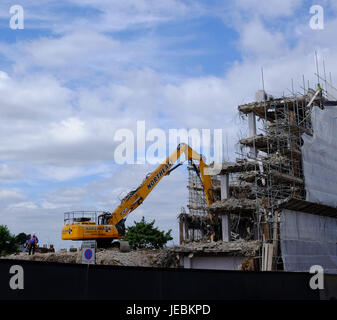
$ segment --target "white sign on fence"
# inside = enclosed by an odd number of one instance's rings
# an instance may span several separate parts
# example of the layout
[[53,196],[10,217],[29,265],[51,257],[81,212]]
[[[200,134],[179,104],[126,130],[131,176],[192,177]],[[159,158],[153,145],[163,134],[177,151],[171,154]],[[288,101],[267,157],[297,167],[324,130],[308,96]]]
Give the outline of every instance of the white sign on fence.
[[82,257],[82,263],[85,264],[95,264],[96,252],[96,241],[94,240],[88,240],[86,241],[82,241],[81,251]]

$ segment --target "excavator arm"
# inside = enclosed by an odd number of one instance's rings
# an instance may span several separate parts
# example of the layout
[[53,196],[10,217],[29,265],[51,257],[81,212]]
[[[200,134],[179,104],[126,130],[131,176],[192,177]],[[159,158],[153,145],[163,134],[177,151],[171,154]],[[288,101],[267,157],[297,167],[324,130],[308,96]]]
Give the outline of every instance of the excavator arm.
[[[105,213],[99,217],[99,225],[92,222],[77,222],[66,224],[62,230],[62,240],[78,240],[101,239],[117,239],[122,237],[125,218],[141,204],[164,176],[168,175],[177,167],[172,167],[184,153],[186,160],[194,160],[199,162],[200,175],[205,195],[207,205],[213,204],[214,200],[211,177],[204,173],[207,166],[204,161],[203,157],[186,144],[181,143],[174,152],[167,157],[165,161],[160,165],[152,173],[148,174],[142,183],[137,189],[132,191],[123,199],[118,207],[111,213]],[[210,220],[212,224],[212,217],[210,214]],[[211,235],[211,240],[214,238]]]
[[147,176],[140,186],[134,191],[126,196],[121,203],[112,214],[108,222],[108,224],[116,225],[129,214],[137,208],[141,204],[163,177],[169,174],[174,164],[175,164],[182,154],[184,154],[186,160],[195,160],[199,161],[200,172],[202,183],[204,189],[207,206],[214,202],[214,198],[212,188],[212,184],[210,176],[204,174],[204,169],[206,165],[202,157],[186,144],[182,143],[177,148],[157,169]]

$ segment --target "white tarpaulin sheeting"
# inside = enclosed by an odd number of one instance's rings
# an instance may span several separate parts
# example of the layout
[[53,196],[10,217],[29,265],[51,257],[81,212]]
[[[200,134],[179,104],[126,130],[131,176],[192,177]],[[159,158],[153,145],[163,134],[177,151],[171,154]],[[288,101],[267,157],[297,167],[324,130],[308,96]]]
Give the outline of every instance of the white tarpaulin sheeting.
[[295,272],[308,272],[313,265],[319,265],[323,267],[325,273],[333,273],[337,274],[337,219],[328,217],[315,215],[301,212],[293,211],[286,209],[282,211],[280,225],[281,252],[284,265],[284,270]]
[[324,110],[314,106],[312,113],[313,137],[303,134],[304,145],[302,146],[303,168],[304,172],[306,195],[306,200],[331,206],[337,207],[337,106],[326,106]]

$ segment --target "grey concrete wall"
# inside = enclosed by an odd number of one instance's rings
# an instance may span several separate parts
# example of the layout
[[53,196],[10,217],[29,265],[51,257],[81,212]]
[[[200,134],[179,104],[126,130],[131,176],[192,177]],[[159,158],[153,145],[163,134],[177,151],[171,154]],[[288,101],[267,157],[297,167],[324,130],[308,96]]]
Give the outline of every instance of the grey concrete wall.
[[328,217],[310,214],[286,209],[281,212],[280,230],[281,252],[285,271],[298,272],[309,272],[311,266],[318,265],[322,267],[325,273],[337,274],[337,218]]
[[241,263],[247,259],[247,257],[232,257],[210,256],[194,256],[190,258],[186,256],[181,259],[181,265],[185,268],[199,269],[222,270],[238,270]]

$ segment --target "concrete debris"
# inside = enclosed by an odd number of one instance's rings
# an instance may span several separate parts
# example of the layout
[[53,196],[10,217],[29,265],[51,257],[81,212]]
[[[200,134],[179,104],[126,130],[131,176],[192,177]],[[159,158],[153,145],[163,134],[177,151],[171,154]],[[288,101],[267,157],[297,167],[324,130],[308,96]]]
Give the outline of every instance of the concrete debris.
[[[247,193],[252,191],[253,184],[252,183],[248,183],[244,181],[239,181],[239,183],[233,183],[229,185],[229,187],[230,193],[234,193],[232,192],[238,193],[242,192]],[[221,187],[219,186],[217,186],[213,188],[213,190],[216,194],[217,193],[221,191]]]
[[221,214],[225,212],[233,213],[237,213],[241,212],[242,213],[255,211],[257,207],[259,199],[252,200],[252,199],[244,199],[228,198],[230,199],[226,199],[219,201],[218,201],[209,206],[210,211],[215,214]]
[[197,206],[199,205],[187,205],[187,208],[191,210],[191,209],[194,210],[206,210],[207,206],[206,208],[206,205],[202,206],[203,205]]
[[235,177],[240,181],[244,181],[250,183],[256,182],[255,181],[255,179],[260,173],[256,171],[251,171],[253,172],[244,172],[240,174],[239,174]]
[[[62,250],[61,250],[54,253],[36,253],[33,255],[28,255],[28,253],[13,254],[8,256],[2,257],[0,258],[5,259],[20,260],[37,261],[50,262],[71,263],[80,263],[81,258],[77,252],[69,252]],[[79,262],[76,261],[78,260]]]
[[256,161],[238,161],[237,163],[231,162],[223,162],[220,174],[233,173],[245,171],[255,170],[257,163]]
[[[285,150],[289,150],[290,149],[286,149],[288,144],[289,138],[289,133],[288,136],[283,132],[282,134],[274,134],[270,133],[267,135],[263,135],[261,134],[246,138],[241,139],[239,142],[242,145],[246,147],[254,147],[262,151],[268,151],[269,155],[271,155],[271,153],[278,152],[279,149]],[[291,149],[297,151],[299,151],[298,150],[294,148],[294,144]],[[297,135],[298,137],[298,132]],[[284,159],[287,160],[289,159]]]
[[241,144],[247,146],[254,146],[258,148],[266,148],[268,144],[268,142],[271,143],[268,140],[268,137],[261,134],[250,137],[241,139],[239,142]]
[[160,262],[161,261],[160,254],[160,250],[150,250],[146,249],[127,252],[122,253],[117,249],[111,249],[107,250],[103,250],[96,253],[96,264],[109,265],[132,266],[155,267],[153,266],[160,267]]
[[238,184],[230,184],[230,191],[235,192],[245,192],[247,193],[252,191],[252,187],[253,187],[252,183],[242,182]]
[[283,155],[287,158],[287,161],[289,161],[289,159],[293,159],[299,161],[301,160],[302,156],[302,154],[300,150],[292,149],[294,150],[284,149],[286,150],[282,150],[281,153]]
[[[169,264],[171,253],[168,249],[162,249],[154,250],[150,249],[136,250],[124,253],[119,251],[119,249],[116,248],[112,249],[98,250],[96,253],[96,264],[101,265],[131,266],[152,267],[167,267]],[[1,258],[5,259],[39,261],[49,262],[66,263],[81,264],[81,251],[77,252],[57,251],[59,252],[52,253],[29,255],[26,253],[14,254]]]
[[210,220],[208,215],[192,215],[184,213],[181,213],[178,217],[179,221],[186,222],[190,224],[202,225],[206,224],[210,224]]
[[[286,98],[284,97],[267,101],[258,102],[254,102],[238,106],[238,109],[241,113],[246,114],[253,112],[257,114],[265,115],[265,110],[269,111],[271,109],[283,108],[285,104],[290,110],[295,109],[299,102],[309,102],[312,97],[312,92],[308,92],[308,94],[300,96]],[[315,100],[315,102],[321,102],[322,98],[318,97]]]
[[283,156],[279,154],[272,154],[266,159],[262,159],[262,161],[264,164],[268,164],[267,163],[271,165],[277,166],[283,164],[290,160],[288,158]]
[[271,173],[278,181],[286,183],[292,182],[296,184],[303,185],[304,183],[303,179],[287,174],[278,172],[276,170],[272,170]]
[[244,256],[251,257],[255,256],[258,251],[260,247],[259,241],[237,241],[225,242],[221,241],[215,242],[198,242],[190,242],[176,247],[167,249],[177,254],[181,253],[185,254],[190,253],[206,253],[210,254],[212,253],[216,254],[220,254],[232,256]]

